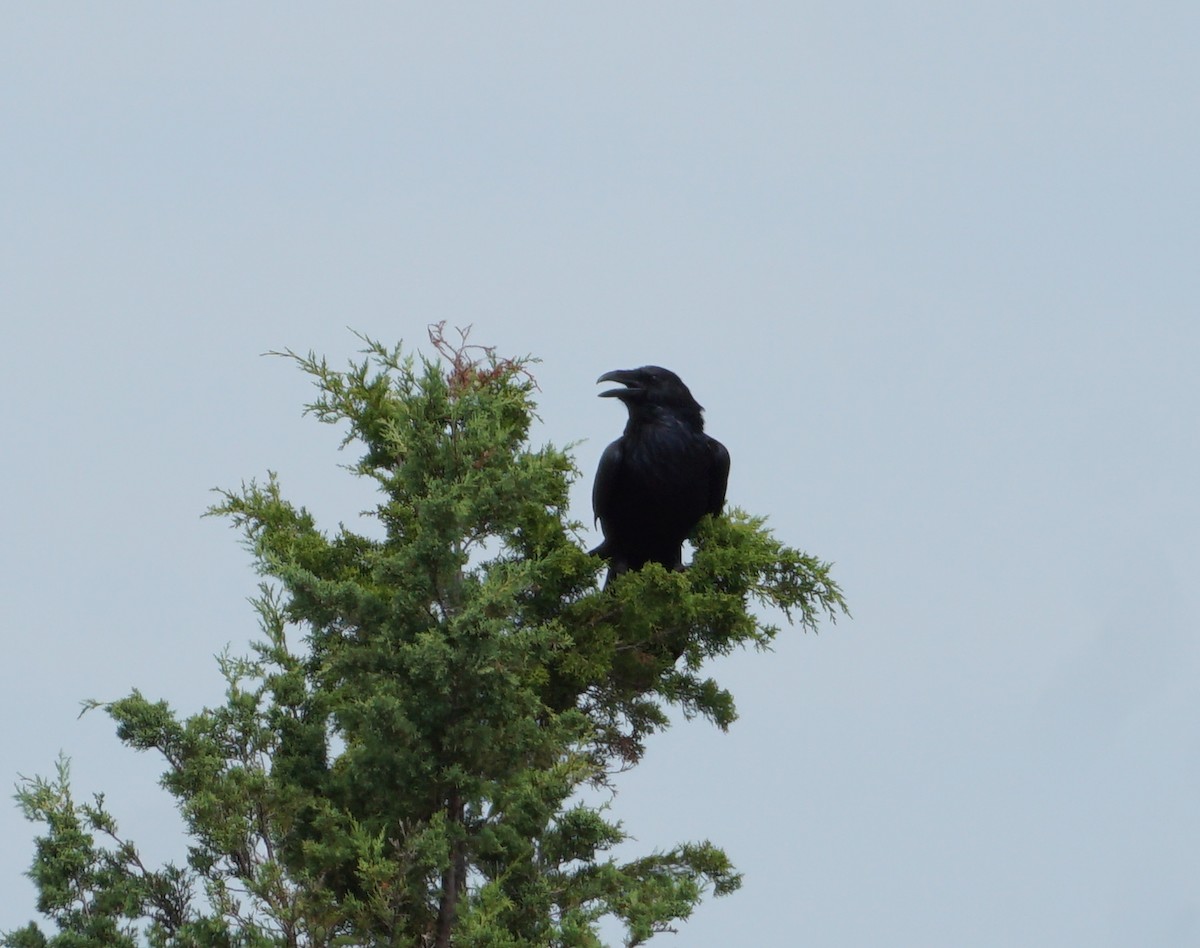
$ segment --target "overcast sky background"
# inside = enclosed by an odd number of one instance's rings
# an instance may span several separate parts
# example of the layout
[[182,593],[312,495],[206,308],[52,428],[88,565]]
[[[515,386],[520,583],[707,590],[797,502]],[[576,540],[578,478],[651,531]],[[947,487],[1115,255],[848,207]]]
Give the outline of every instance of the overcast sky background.
[[[81,698],[117,699],[134,686],[189,713],[222,698],[214,653],[254,638],[252,562],[224,522],[199,519],[217,488],[277,469],[286,493],[332,528],[370,503],[369,489],[339,468],[338,432],[300,416],[310,382],[268,349],[316,350],[342,365],[359,347],[346,327],[424,347],[427,323],[474,324],[477,340],[542,358],[539,441],[581,442],[573,514],[588,522],[591,471],[625,417],[592,383],[605,370],[658,362],[682,374],[733,457],[729,501],[768,517],[782,540],[834,562],[855,616],[814,636],[786,630],[773,654],[738,653],[712,669],[737,694],[742,718],[724,735],[697,721],[654,740],[644,766],[625,777],[614,808],[643,851],[707,837],[724,846],[746,877],[741,893],[705,903],[671,945],[1179,945],[1200,943],[1199,448],[1200,265],[1200,7],[1193,3],[1004,3],[484,5],[311,5],[6,4],[0,14],[0,393],[4,406],[0,788],[70,755],[78,798],[98,791],[151,859],[180,858],[185,843],[155,758],[123,749],[102,713],[77,718]],[[0,802],[0,930],[33,918],[32,827]]]

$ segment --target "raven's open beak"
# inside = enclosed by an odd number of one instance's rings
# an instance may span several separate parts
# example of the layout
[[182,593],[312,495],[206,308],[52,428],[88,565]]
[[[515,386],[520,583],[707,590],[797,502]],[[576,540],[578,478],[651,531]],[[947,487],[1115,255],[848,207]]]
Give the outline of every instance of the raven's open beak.
[[635,370],[613,370],[602,375],[597,379],[597,383],[610,381],[619,383],[628,387],[607,390],[599,393],[599,397],[615,397],[621,399],[628,398],[635,392],[641,389],[640,374]]

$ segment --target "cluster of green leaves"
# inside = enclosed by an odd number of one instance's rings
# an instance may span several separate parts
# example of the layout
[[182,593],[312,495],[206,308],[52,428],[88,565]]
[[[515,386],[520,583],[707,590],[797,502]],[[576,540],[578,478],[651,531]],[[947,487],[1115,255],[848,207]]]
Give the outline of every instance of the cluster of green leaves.
[[252,658],[221,657],[226,703],[186,718],[138,693],[104,705],[127,746],[158,751],[168,764],[162,783],[176,799],[192,840],[185,866],[148,870],[98,801],[80,807],[70,797],[65,768],[56,781],[28,780],[17,795],[29,818],[45,824],[31,874],[41,891],[38,907],[59,929],[48,938],[34,924],[4,937],[7,946],[133,945],[323,946],[332,945],[593,946],[601,917],[620,918],[632,946],[688,917],[706,889],[724,895],[741,882],[723,851],[705,841],[622,862],[611,853],[627,837],[604,807],[581,803],[580,788],[601,785],[642,757],[647,736],[667,725],[670,705],[726,728],[736,716],[731,695],[700,671],[705,660],[745,644],[766,646],[778,630],[754,616],[754,605],[778,606],[805,628],[845,607],[825,564],[779,544],[758,520],[738,511],[702,523],[691,568],[671,573],[654,564],[598,588],[602,562],[584,552],[566,507],[575,465],[563,450],[528,445],[535,387],[526,360],[499,360],[490,349],[449,343],[438,329],[431,336],[443,359],[415,358],[368,340],[364,359],[338,372],[316,357],[285,353],[315,380],[319,395],[307,409],[322,421],[347,426],[346,441],[364,449],[353,471],[376,481],[375,537],[346,529],[323,533],[310,513],[285,499],[275,476],[227,492],[213,510],[241,528],[266,579],[255,602],[264,636]]

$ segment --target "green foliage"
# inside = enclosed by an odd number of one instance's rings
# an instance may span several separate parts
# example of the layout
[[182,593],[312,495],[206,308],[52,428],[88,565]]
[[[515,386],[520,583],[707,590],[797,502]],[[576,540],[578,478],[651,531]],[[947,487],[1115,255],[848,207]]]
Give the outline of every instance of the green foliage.
[[30,874],[40,890],[38,909],[58,927],[49,937],[33,924],[0,940],[11,947],[100,945],[227,946],[441,945],[472,946],[598,946],[597,920],[612,915],[624,922],[627,945],[640,944],[689,916],[705,891],[731,893],[741,880],[722,850],[705,841],[623,862],[611,854],[628,837],[602,806],[584,805],[576,794],[586,786],[610,787],[614,774],[639,762],[649,735],[667,726],[670,706],[726,729],[736,716],[732,695],[700,672],[706,661],[742,645],[767,646],[778,631],[750,611],[755,604],[778,608],[806,629],[845,607],[826,565],[776,542],[759,519],[738,510],[700,524],[692,566],[678,573],[652,565],[597,588],[603,564],[583,551],[567,513],[568,488],[577,472],[566,452],[528,446],[535,386],[525,360],[499,360],[490,349],[448,342],[437,326],[430,335],[443,360],[415,359],[366,339],[365,358],[339,373],[317,357],[283,353],[314,378],[319,395],[307,410],[323,422],[347,426],[345,441],[363,448],[353,472],[377,482],[373,534],[321,530],[310,513],[286,500],[276,476],[225,492],[213,510],[241,529],[265,579],[254,602],[263,635],[252,658],[220,657],[225,703],[186,718],[138,693],[103,705],[127,746],[159,752],[167,764],[161,783],[176,799],[192,841],[185,866],[148,870],[98,799],[82,806],[71,799],[65,762],[54,781],[27,780],[17,790],[25,814],[45,826]]

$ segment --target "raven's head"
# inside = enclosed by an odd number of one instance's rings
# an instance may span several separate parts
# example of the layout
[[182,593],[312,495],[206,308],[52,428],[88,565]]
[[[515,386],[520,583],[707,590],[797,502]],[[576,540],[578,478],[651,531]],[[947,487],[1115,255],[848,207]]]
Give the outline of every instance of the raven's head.
[[596,383],[610,381],[619,383],[625,387],[600,392],[600,397],[613,397],[622,401],[630,411],[631,418],[663,411],[678,415],[702,427],[702,408],[693,397],[687,387],[676,374],[662,367],[650,365],[635,369],[610,371],[600,376]]

